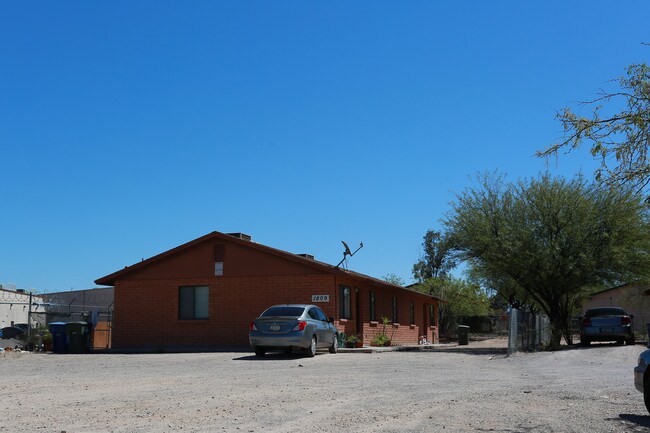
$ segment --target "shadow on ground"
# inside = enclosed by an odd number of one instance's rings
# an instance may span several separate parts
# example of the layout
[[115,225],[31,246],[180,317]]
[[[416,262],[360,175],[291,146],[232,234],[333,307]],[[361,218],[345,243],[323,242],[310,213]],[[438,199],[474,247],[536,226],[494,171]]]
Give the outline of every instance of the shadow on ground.
[[458,347],[442,348],[437,348],[431,351],[433,352],[458,353],[473,355],[508,355],[508,348],[494,348],[487,347],[477,348],[473,348],[470,346],[456,346]]
[[[650,416],[643,416],[631,414],[620,414],[619,416],[622,421],[633,424],[640,427],[650,427]],[[616,418],[611,419],[616,421]]]
[[[292,360],[311,359],[305,355],[297,353],[288,355],[280,352],[280,353],[269,352],[264,357],[258,357],[254,354],[233,358],[233,361],[273,361],[288,360]],[[317,353],[315,356],[317,357],[322,355],[326,355],[326,353]]]

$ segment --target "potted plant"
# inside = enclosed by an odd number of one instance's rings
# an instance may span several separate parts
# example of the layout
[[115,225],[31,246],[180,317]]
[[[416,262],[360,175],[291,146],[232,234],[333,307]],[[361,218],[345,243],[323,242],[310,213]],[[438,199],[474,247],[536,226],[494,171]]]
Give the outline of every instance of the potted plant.
[[385,334],[382,333],[378,335],[371,341],[371,345],[375,346],[386,347],[391,345],[391,339]]
[[359,340],[357,336],[355,335],[349,335],[346,339],[344,344],[346,348],[354,348]]

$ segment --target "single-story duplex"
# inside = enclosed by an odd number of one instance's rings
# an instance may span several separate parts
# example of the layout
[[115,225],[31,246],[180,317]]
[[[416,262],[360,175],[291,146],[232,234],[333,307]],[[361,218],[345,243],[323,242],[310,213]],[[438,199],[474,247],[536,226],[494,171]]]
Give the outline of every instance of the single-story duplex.
[[378,279],[315,260],[313,256],[286,252],[254,242],[250,236],[240,233],[225,234],[215,231],[96,280],[97,285],[114,286],[113,349],[168,350],[195,350],[203,348],[244,347],[248,345],[249,323],[270,305],[290,303],[313,303],[320,306],[327,316],[333,317],[337,328],[348,335],[355,334],[367,344],[382,329],[382,318],[387,317],[390,323],[386,332],[395,344],[417,344],[422,336],[433,343],[438,337],[438,316],[440,299]]

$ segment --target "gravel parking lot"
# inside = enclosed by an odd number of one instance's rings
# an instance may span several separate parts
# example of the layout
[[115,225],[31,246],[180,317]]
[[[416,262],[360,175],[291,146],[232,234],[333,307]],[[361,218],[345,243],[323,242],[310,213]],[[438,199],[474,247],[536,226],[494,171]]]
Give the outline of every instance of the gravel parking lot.
[[451,350],[411,352],[318,354],[315,358],[290,357],[272,354],[259,360],[249,353],[142,354],[136,355],[64,355],[17,353],[0,353],[3,386],[0,432],[158,432],[165,431],[210,432],[220,431],[237,432],[432,432],[635,432],[648,431],[650,420],[639,393],[633,387],[632,369],[643,346],[595,345],[589,348],[573,348],[561,351],[506,356],[488,349],[478,349],[476,354]]

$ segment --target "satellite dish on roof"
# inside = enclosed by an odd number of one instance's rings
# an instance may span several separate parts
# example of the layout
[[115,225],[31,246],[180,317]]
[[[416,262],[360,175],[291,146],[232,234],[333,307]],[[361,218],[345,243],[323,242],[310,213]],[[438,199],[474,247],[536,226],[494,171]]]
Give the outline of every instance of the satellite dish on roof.
[[350,249],[346,243],[347,242],[341,241],[344,246],[345,250],[343,253],[343,259],[336,265],[336,269],[337,268],[347,260],[345,259],[349,256],[351,257],[363,247],[363,243],[361,242],[358,248],[353,252],[352,253]]
[[344,256],[348,255],[352,255],[351,251],[347,244],[343,241],[341,241],[345,248],[344,255]]

